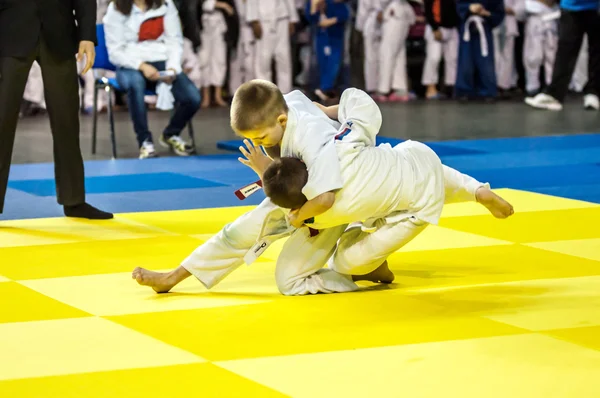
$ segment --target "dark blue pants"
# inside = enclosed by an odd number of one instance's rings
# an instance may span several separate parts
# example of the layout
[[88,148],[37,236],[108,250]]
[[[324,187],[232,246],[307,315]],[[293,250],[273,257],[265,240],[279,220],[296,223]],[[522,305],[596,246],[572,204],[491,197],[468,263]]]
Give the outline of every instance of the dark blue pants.
[[[156,87],[156,82],[147,81],[141,71],[127,68],[118,68],[116,75],[117,80],[121,88],[127,92],[128,104],[129,109],[137,139],[140,147],[144,141],[148,141],[152,142],[152,135],[148,128],[147,109],[144,100],[145,95],[149,92],[153,92]],[[199,91],[192,82],[185,74],[181,73],[176,78],[172,85],[172,93],[175,99],[175,109],[168,124],[163,133],[165,137],[169,137],[180,134],[188,122],[194,115],[200,107],[201,97]],[[165,62],[156,62],[151,64],[160,71],[165,70]]]
[[455,87],[455,97],[495,97],[497,94],[497,84],[495,72],[494,47],[493,37],[491,29],[485,25],[485,31],[488,48],[488,53],[486,57],[482,56],[481,45],[481,38],[475,26],[471,24],[470,39],[469,43],[463,40],[464,30],[464,23],[459,28],[460,36],[459,53],[458,58],[457,77]]
[[319,72],[319,88],[323,91],[328,91],[335,88],[343,61],[344,52],[343,38],[339,39],[332,39],[326,36],[321,36],[317,35],[315,42]]

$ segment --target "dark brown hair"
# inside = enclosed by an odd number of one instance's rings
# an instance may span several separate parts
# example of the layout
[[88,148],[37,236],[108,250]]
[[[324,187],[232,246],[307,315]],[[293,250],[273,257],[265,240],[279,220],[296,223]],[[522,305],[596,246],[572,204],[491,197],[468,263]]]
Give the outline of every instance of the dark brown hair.
[[[133,0],[113,0],[115,5],[116,10],[117,10],[123,14],[129,16],[131,13],[134,2]],[[166,0],[145,0],[146,5],[148,10],[158,8],[164,4]]]
[[263,175],[263,186],[265,193],[275,205],[287,209],[298,209],[304,205],[307,201],[306,197],[302,192],[303,187],[305,186],[308,180],[308,172],[304,163],[300,160],[295,158],[284,157],[276,160],[266,169]]

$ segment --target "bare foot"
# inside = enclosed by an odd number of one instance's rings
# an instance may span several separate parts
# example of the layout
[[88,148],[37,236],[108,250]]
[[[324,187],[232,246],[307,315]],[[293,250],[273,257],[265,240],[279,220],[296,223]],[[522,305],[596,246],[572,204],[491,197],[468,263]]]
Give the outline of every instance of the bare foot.
[[172,280],[171,273],[162,273],[151,271],[145,269],[140,267],[136,267],[132,274],[132,279],[135,279],[140,285],[149,286],[158,293],[166,293],[173,288],[175,284]]
[[353,280],[356,281],[364,280],[369,281],[376,283],[391,283],[394,281],[395,277],[392,271],[389,269],[387,259],[375,270],[368,274],[363,275],[359,275],[353,276]]
[[476,200],[481,204],[487,208],[494,217],[502,219],[506,218],[514,214],[514,210],[512,205],[489,189],[485,187],[480,187],[476,192]]
[[210,107],[210,99],[205,100],[204,98],[201,103],[201,108],[204,109]]

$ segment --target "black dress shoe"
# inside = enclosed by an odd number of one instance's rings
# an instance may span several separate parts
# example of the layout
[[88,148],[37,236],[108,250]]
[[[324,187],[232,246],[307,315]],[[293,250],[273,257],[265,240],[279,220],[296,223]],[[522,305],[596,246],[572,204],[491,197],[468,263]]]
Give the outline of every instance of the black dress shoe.
[[77,205],[73,206],[64,206],[64,214],[68,217],[78,218],[82,218],[94,220],[102,220],[111,219],[114,217],[112,213],[105,212],[98,209],[92,206],[87,203]]

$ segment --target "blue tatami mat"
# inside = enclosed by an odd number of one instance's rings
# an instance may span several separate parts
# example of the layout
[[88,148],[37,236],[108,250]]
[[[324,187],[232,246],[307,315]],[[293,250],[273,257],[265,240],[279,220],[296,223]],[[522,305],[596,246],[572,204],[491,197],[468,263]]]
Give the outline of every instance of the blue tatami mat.
[[[225,185],[220,183],[175,173],[161,172],[163,173],[115,175],[113,176],[93,177],[86,177],[86,193],[91,194],[131,192],[137,192],[161,190],[172,190],[202,188],[211,188]],[[31,179],[33,180],[9,181],[9,187],[15,189],[37,196],[56,196],[55,179]]]
[[[169,157],[142,160],[128,159],[86,162],[86,177],[87,200],[92,204],[112,212],[135,212],[254,205],[264,199],[262,190],[242,202],[233,194],[235,190],[257,179],[253,171],[239,162],[237,153],[223,155],[200,156],[183,158]],[[553,137],[534,137],[486,140],[450,141],[428,143],[442,159],[443,163],[491,184],[495,188],[511,188],[600,203],[600,134]],[[62,208],[56,204],[54,181],[54,165],[44,164],[12,165],[4,212],[0,219],[12,219],[63,216]],[[237,152],[241,141],[219,143],[219,147]],[[380,141],[394,145],[402,141],[380,136]]]
[[[486,153],[484,151],[475,149],[462,148],[444,145],[445,143],[434,143],[427,143],[440,157],[449,156]],[[217,148],[239,153],[239,147],[244,146],[242,140],[231,140],[229,141],[221,141],[217,142]],[[393,146],[394,146],[406,140],[387,137],[379,136],[377,138],[377,145],[388,143]]]

